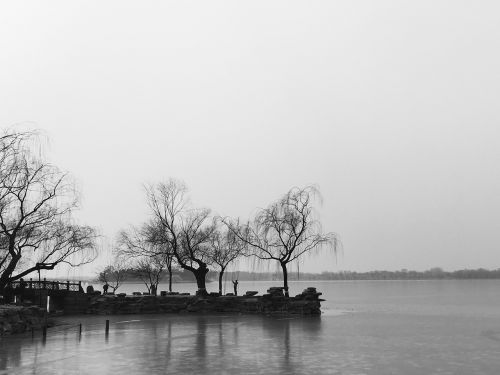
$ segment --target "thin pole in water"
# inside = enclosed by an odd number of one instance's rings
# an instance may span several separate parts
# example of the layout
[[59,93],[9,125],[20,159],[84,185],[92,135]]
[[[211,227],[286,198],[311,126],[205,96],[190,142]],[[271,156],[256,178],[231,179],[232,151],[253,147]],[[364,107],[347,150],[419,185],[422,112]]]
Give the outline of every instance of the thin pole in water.
[[105,331],[106,336],[110,335],[109,334],[109,320],[106,320]]

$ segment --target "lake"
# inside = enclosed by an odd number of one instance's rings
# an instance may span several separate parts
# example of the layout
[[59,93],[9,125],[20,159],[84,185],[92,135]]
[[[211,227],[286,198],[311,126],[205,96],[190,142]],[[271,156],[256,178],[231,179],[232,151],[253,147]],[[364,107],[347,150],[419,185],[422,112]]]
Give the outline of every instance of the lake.
[[[323,314],[319,317],[270,317],[254,315],[175,315],[77,316],[59,318],[59,326],[49,328],[45,341],[38,332],[33,339],[30,334],[0,338],[0,374],[129,374],[152,373],[215,374],[443,374],[500,374],[500,280],[454,280],[400,281],[303,281],[290,283],[291,295],[297,294],[310,285],[316,287],[327,301],[322,303]],[[262,293],[270,286],[279,286],[280,282],[240,282],[239,291],[256,290]],[[194,292],[197,286],[188,283],[173,285],[176,291]],[[118,290],[129,292],[146,290],[139,284],[126,284]],[[110,333],[105,337],[104,321],[110,319]],[[209,292],[217,289],[216,283],[209,283]],[[79,335],[78,323],[82,323],[82,336]],[[233,285],[226,285],[228,293]],[[167,290],[163,284],[158,290]]]

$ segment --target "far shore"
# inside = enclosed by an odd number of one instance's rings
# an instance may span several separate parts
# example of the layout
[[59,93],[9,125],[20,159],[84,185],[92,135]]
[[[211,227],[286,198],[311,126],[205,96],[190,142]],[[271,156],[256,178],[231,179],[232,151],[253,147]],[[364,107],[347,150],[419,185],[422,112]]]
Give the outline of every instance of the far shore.
[[[453,271],[445,271],[440,268],[433,268],[425,271],[416,271],[403,269],[399,271],[370,271],[366,272],[348,271],[313,273],[303,273],[289,272],[288,277],[288,282],[301,281],[342,281],[365,280],[369,281],[382,280],[441,280],[500,279],[500,269],[490,270],[481,268],[477,269],[465,269]],[[283,281],[281,275],[271,272],[258,272],[236,271],[234,272],[227,272],[224,277],[225,280],[238,280],[241,282],[272,282]],[[83,281],[87,283],[97,284],[101,283],[93,276],[83,276],[79,277],[67,278],[55,277],[50,280],[71,281]],[[174,274],[173,284],[178,284],[195,283],[196,281],[185,276],[182,278]],[[218,275],[215,271],[210,271],[207,278],[206,283],[216,283]],[[128,278],[122,283],[142,283],[142,279]],[[161,279],[162,284],[168,283],[168,274],[164,274]]]

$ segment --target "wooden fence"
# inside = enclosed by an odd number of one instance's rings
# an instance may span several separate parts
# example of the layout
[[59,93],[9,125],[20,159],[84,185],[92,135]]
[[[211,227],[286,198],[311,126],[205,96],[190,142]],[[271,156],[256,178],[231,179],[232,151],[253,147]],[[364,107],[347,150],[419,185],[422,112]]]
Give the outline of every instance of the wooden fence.
[[[31,279],[25,280],[24,285],[25,290],[35,289],[36,290],[46,290],[50,291],[63,290],[77,292],[84,292],[84,291],[81,285],[81,281],[77,282],[63,281],[53,281],[44,279],[39,281]],[[19,281],[12,282],[12,288],[16,289],[20,288],[22,282],[18,280]]]

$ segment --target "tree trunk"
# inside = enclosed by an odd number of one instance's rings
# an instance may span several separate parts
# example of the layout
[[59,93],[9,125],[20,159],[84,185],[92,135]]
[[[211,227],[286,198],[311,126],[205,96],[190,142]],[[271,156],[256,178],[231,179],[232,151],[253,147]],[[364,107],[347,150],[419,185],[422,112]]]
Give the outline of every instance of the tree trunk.
[[198,262],[198,268],[192,267],[183,262],[181,258],[176,254],[176,256],[178,263],[181,268],[192,272],[195,277],[197,284],[198,290],[197,294],[207,294],[206,289],[206,280],[205,282],[206,275],[209,271],[206,264],[202,262]]
[[171,261],[170,264],[167,265],[167,267],[169,275],[169,292],[172,292],[172,272]]
[[193,272],[196,279],[198,290],[198,292],[202,294],[206,294],[206,274],[208,273],[208,269],[205,264],[204,266],[200,266],[199,268],[194,270]]
[[288,279],[287,272],[286,263],[282,263],[280,262],[283,272],[283,276],[284,292],[286,297],[289,297],[288,284]]
[[223,276],[225,269],[223,268],[221,268],[221,271],[219,273],[219,293],[222,297],[222,282]]
[[[7,266],[2,272],[0,276],[0,290],[4,289],[6,285],[12,281],[14,281],[12,276],[11,276],[15,269],[21,257],[19,253],[17,256],[12,256]],[[8,246],[15,246],[12,244]]]

